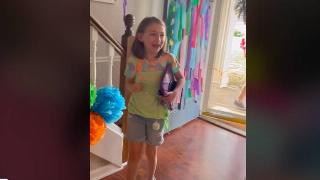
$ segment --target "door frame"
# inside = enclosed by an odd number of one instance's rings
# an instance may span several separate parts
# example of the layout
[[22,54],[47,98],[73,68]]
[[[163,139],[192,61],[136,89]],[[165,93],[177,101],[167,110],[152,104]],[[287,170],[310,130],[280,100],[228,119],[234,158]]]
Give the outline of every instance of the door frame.
[[232,7],[232,0],[218,0],[214,3],[213,10],[212,19],[208,44],[209,50],[206,60],[206,68],[204,81],[205,83],[204,88],[204,92],[202,97],[200,111],[203,112],[208,112],[209,99],[210,91],[214,82],[220,84],[222,79],[222,74],[221,70],[223,69],[225,54],[225,48],[227,48],[229,30],[230,24],[229,19],[231,15]]

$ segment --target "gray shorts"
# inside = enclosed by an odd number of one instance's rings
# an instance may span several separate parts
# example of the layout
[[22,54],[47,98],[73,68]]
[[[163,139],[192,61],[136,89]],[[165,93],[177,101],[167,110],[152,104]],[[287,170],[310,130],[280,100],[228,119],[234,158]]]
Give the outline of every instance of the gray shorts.
[[151,119],[142,117],[138,115],[130,114],[128,114],[127,132],[125,136],[129,140],[127,141],[145,142],[150,145],[154,146],[158,146],[162,144],[164,141],[163,135],[164,133],[164,120],[160,119]]

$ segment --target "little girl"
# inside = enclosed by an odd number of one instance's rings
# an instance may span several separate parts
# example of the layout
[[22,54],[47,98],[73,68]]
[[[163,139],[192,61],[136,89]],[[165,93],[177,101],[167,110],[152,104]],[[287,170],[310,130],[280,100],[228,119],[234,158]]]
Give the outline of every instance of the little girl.
[[[167,107],[159,103],[161,101],[168,103],[173,102],[184,85],[185,81],[183,75],[180,71],[180,66],[174,57],[170,54],[165,52],[164,48],[166,41],[166,31],[165,24],[159,19],[155,17],[145,17],[138,27],[132,47],[132,56],[128,58],[128,61],[125,72],[126,80],[126,88],[132,93],[128,105],[128,129],[126,135],[129,147],[128,172],[127,176],[129,180],[135,180],[139,162],[144,154],[146,155],[148,165],[147,174],[148,180],[154,180],[157,161],[157,147],[163,143],[164,125],[164,120],[166,116],[168,116],[169,111]],[[167,96],[163,97],[158,95],[161,79],[164,69],[168,63],[170,63],[174,74],[177,81],[177,85],[174,91],[170,92]]]

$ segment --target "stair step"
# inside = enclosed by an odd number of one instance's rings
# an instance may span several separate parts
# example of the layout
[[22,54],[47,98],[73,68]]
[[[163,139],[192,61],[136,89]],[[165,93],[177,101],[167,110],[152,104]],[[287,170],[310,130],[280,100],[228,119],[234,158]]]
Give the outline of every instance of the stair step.
[[127,164],[125,163],[124,163],[120,166],[118,166],[109,162],[109,161],[103,159],[91,153],[90,154],[90,180],[98,180],[105,177],[110,175],[123,169],[123,167]]
[[106,160],[115,165],[121,166],[122,164],[122,160],[123,140],[124,136],[120,128],[116,125],[112,123],[108,124],[106,132],[104,136],[97,144],[90,146],[90,152],[95,155]]

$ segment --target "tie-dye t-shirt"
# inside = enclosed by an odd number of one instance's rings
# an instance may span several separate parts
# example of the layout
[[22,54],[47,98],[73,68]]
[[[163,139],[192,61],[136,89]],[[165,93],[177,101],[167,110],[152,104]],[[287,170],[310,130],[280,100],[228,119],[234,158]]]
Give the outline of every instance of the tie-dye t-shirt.
[[133,56],[129,57],[128,60],[125,72],[125,76],[128,78],[134,78],[135,82],[143,84],[143,90],[136,93],[132,93],[129,101],[128,108],[129,113],[139,115],[146,118],[160,119],[164,119],[169,110],[164,106],[159,103],[159,97],[158,92],[162,75],[167,63],[171,63],[173,73],[178,72],[180,67],[176,59],[170,54],[166,53],[156,60],[154,61],[150,61],[146,59],[139,59]]

